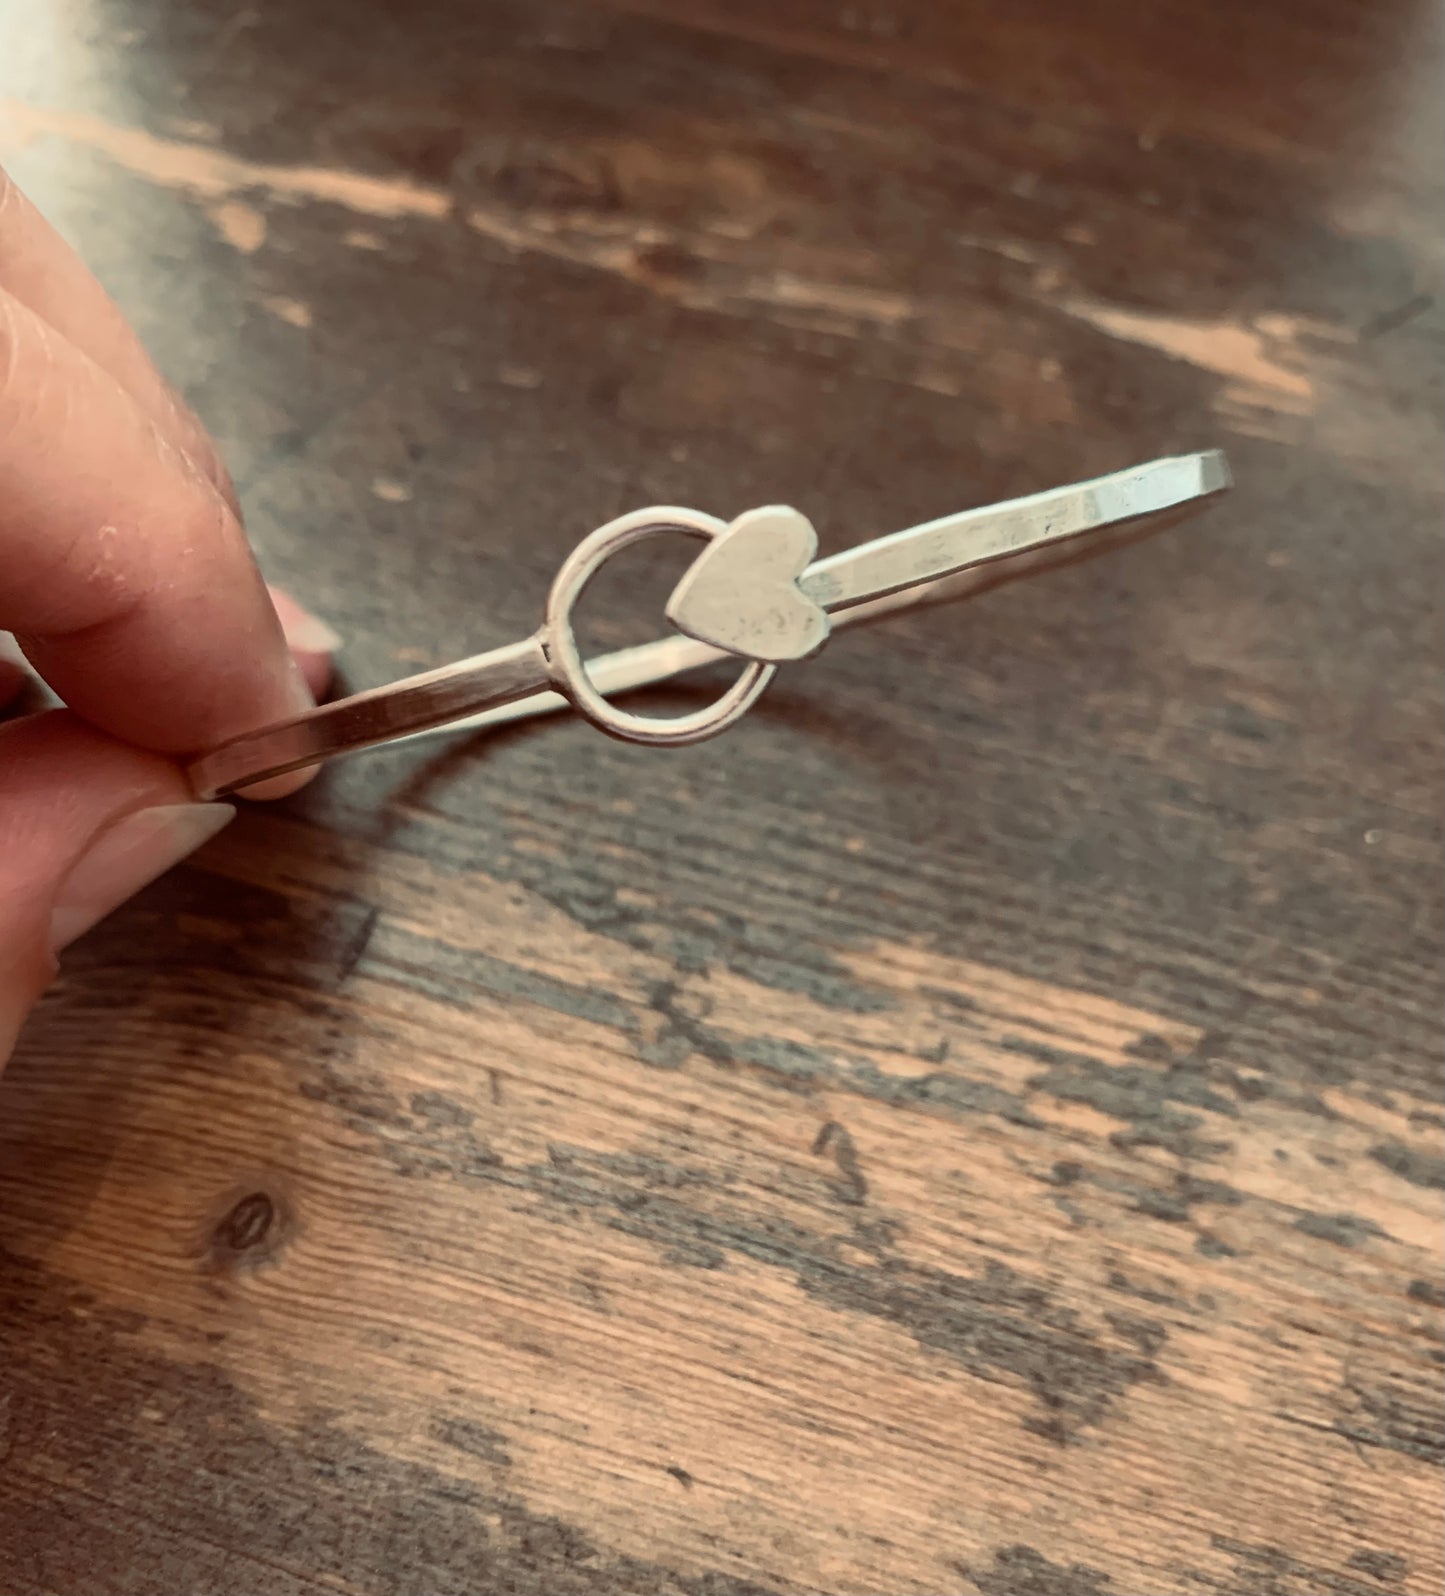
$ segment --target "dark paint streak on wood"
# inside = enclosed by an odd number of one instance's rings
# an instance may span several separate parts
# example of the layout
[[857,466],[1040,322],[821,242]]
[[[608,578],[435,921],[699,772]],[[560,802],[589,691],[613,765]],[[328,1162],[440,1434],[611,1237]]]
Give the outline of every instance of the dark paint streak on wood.
[[431,1428],[432,1435],[445,1445],[478,1458],[485,1462],[502,1466],[510,1466],[511,1460],[503,1433],[467,1418],[452,1416],[434,1418]]
[[1416,1279],[1409,1283],[1407,1294],[1410,1299],[1427,1305],[1445,1308],[1445,1282],[1438,1280]]
[[1166,1060],[1156,1065],[1108,1065],[1095,1058],[1008,1036],[1002,1045],[1051,1067],[1030,1081],[1031,1088],[1062,1099],[1084,1103],[1133,1127],[1120,1141],[1125,1146],[1160,1146],[1184,1158],[1207,1157],[1227,1148],[1227,1143],[1209,1141],[1194,1134],[1203,1123],[1202,1116],[1169,1106],[1176,1103],[1228,1117],[1238,1117],[1238,1106],[1211,1083],[1208,1063]]
[[1346,1566],[1356,1570],[1385,1585],[1397,1585],[1404,1580],[1410,1569],[1405,1557],[1393,1552],[1362,1550],[1351,1555]]
[[1378,1145],[1370,1149],[1370,1156],[1402,1179],[1426,1189],[1445,1190],[1445,1154],[1428,1153],[1395,1142]]
[[959,1564],[956,1569],[983,1596],[1108,1596],[1111,1583],[1109,1576],[1084,1564],[1058,1565],[1032,1547],[1017,1544],[997,1549],[990,1567],[982,1568]]
[[1213,1546],[1232,1560],[1231,1591],[1238,1590],[1244,1596],[1337,1596],[1379,1596],[1380,1588],[1374,1566],[1393,1568],[1406,1561],[1393,1551],[1371,1549],[1366,1556],[1383,1560],[1381,1565],[1363,1566],[1352,1558],[1353,1565],[1372,1580],[1368,1585],[1348,1574],[1322,1570],[1274,1545],[1242,1542],[1234,1537],[1216,1532],[1209,1537]]
[[1345,1247],[1354,1248],[1373,1238],[1384,1237],[1385,1233],[1374,1221],[1347,1213],[1332,1214],[1305,1212],[1296,1217],[1295,1227],[1310,1236]]
[[841,1178],[832,1185],[839,1201],[858,1206],[867,1201],[868,1185],[862,1171],[854,1141],[845,1127],[835,1121],[829,1121],[822,1126],[813,1144],[813,1152],[820,1155],[831,1154]]
[[1334,1420],[1335,1431],[1362,1446],[1384,1448],[1437,1467],[1445,1464],[1445,1435],[1440,1424],[1440,1384],[1438,1378],[1409,1369],[1381,1371],[1377,1374],[1348,1373],[1343,1383],[1344,1403],[1351,1416]]
[[533,1003],[562,1014],[624,1031],[630,1026],[631,1010],[608,994],[524,968],[478,950],[457,948],[434,937],[422,937],[401,928],[382,925],[372,938],[370,955],[377,977],[398,982],[425,995],[456,1004],[468,1004],[481,994],[512,1002]]
[[759,1069],[795,1092],[821,1087],[852,1091],[889,1104],[931,1106],[958,1117],[990,1113],[1017,1125],[1037,1126],[1040,1122],[1026,1110],[1020,1098],[989,1083],[971,1080],[960,1071],[901,1077],[885,1072],[869,1060],[838,1054],[792,1040],[764,1036],[726,1035],[682,1007],[676,982],[660,982],[649,996],[649,1007],[665,1017],[666,1026],[638,1051],[643,1061],[664,1068],[679,1068],[693,1053],[721,1066]]

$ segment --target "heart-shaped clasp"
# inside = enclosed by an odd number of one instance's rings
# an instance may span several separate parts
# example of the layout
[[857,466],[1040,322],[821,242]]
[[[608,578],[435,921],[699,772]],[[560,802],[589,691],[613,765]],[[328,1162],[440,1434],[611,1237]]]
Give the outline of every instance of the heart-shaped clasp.
[[798,660],[816,652],[829,637],[830,623],[827,613],[801,589],[798,579],[817,556],[817,534],[807,518],[788,506],[769,506],[746,511],[702,551],[677,585],[666,606],[667,618],[684,635],[745,658],[770,664]]

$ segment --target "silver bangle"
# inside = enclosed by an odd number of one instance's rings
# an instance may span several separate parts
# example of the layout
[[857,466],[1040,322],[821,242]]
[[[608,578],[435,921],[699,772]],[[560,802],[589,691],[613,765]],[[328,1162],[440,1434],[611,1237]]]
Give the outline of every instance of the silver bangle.
[[[816,560],[816,531],[800,512],[780,505],[748,511],[729,523],[694,510],[660,506],[634,511],[589,533],[557,572],[540,629],[518,643],[354,695],[228,740],[191,763],[188,774],[199,798],[214,798],[280,774],[394,740],[441,730],[461,730],[569,707],[615,738],[649,745],[677,745],[703,741],[737,722],[756,701],[780,666],[821,649],[832,631],[920,604],[955,599],[1125,543],[1188,515],[1231,485],[1230,471],[1221,451],[1163,459],[1088,482],[945,517]],[[582,591],[608,557],[634,541],[676,530],[706,543],[673,592],[665,613],[679,635],[582,663],[570,617]],[[745,663],[736,681],[713,704],[679,718],[658,718],[620,710],[607,698],[730,656]]]

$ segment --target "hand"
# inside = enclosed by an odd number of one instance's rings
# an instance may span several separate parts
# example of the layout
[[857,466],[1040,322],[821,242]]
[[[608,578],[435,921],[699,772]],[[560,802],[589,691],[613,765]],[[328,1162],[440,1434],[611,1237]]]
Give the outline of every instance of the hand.
[[[283,597],[268,595],[246,540],[233,488],[204,429],[160,378],[117,308],[76,257],[0,170],[0,646],[13,631],[23,658],[69,707],[0,724],[0,1068],[27,1010],[55,974],[57,953],[104,915],[215,834],[234,812],[229,804],[196,804],[175,758],[311,705],[328,678],[334,634]],[[24,678],[16,650],[0,647],[0,701],[10,701]],[[277,796],[304,780],[294,775],[269,784],[257,796]]]

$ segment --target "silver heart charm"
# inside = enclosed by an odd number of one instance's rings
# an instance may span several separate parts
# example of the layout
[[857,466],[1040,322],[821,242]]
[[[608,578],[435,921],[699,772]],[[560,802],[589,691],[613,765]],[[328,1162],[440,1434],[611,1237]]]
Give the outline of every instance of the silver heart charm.
[[679,631],[696,640],[755,661],[777,663],[801,659],[817,651],[829,637],[830,623],[827,613],[799,587],[798,579],[817,556],[817,533],[806,517],[788,506],[767,506],[743,513],[697,557],[674,590],[666,606],[666,616]]

